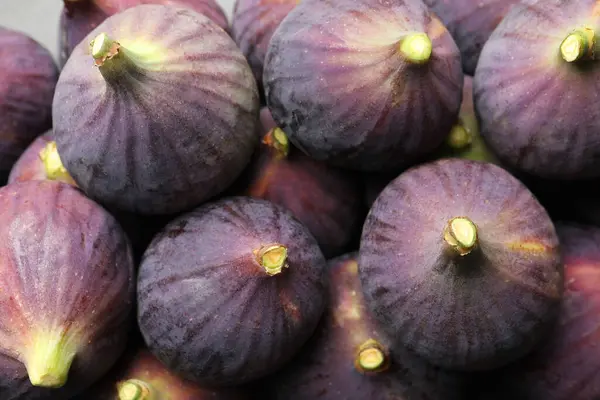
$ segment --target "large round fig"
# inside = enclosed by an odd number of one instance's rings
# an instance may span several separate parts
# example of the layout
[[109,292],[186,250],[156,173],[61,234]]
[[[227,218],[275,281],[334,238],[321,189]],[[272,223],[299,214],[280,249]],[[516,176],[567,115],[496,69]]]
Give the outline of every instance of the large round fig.
[[141,331],[151,351],[170,369],[184,377],[203,385],[218,386],[243,384],[275,372],[295,355],[313,332],[322,314],[326,292],[324,278],[325,260],[314,237],[287,211],[267,201],[245,197],[232,197],[206,204],[170,222],[155,238],[144,255],[140,268],[138,282],[138,320]]
[[132,255],[128,239],[115,219],[101,207],[86,197],[77,189],[63,182],[41,180],[10,184],[0,190],[0,259],[0,399],[63,399],[84,389],[105,374],[124,350],[128,333],[132,323],[135,282]]
[[226,189],[237,177],[249,161],[257,141],[255,130],[258,120],[259,105],[256,84],[246,60],[231,38],[210,19],[189,9],[160,5],[139,5],[109,17],[75,48],[60,76],[53,105],[54,133],[61,160],[75,181],[87,195],[103,204],[122,210],[150,214],[167,214],[188,210]]
[[37,137],[52,127],[51,110],[55,86],[59,75],[57,67],[49,51],[40,44],[24,33],[0,27],[0,184],[4,184],[13,165],[31,142]]
[[379,1],[375,0],[342,0],[333,2],[302,2],[291,11],[273,34],[265,61],[264,80],[267,103],[277,124],[285,131],[293,144],[313,158],[343,167],[368,171],[395,171],[414,162],[440,145],[454,123],[460,107],[463,78],[460,62],[460,54],[452,38],[443,25],[420,0]]
[[299,0],[236,0],[234,6],[231,27],[231,32],[232,36],[246,57],[253,71],[259,87],[260,94],[263,95],[264,91],[262,83],[263,67],[270,40],[274,32],[281,22],[287,15],[299,2]]
[[483,47],[474,79],[474,99],[482,135],[489,146],[508,167],[539,177],[551,179],[575,179],[600,177],[600,141],[595,137],[600,128],[600,112],[597,105],[600,88],[600,61],[596,60],[598,53],[596,49],[597,31],[600,21],[597,0],[566,1],[562,0],[524,0],[512,7]]
[[218,2],[214,0],[64,0],[64,6],[60,18],[59,47],[59,65],[63,67],[74,48],[94,29],[107,18],[129,8],[142,4],[159,4],[180,6],[189,8],[208,17],[226,31],[230,30],[227,17]]
[[351,253],[331,260],[328,267],[329,299],[327,310],[314,336],[295,359],[274,376],[264,380],[272,399],[301,400],[311,399],[328,400],[339,400],[391,399],[400,400],[425,399],[439,400],[462,399],[464,383],[459,375],[443,371],[430,365],[407,351],[399,352],[392,350],[392,342],[373,318],[365,303],[358,274],[357,254]]
[[562,294],[563,272],[558,241],[553,224],[545,210],[523,184],[503,169],[493,164],[455,158],[441,160],[409,169],[390,183],[374,202],[364,225],[360,248],[360,275],[367,300],[375,315],[401,345],[406,346],[434,364],[455,369],[471,370],[495,368],[522,357],[538,343],[548,326],[556,317]]
[[483,46],[491,34],[511,7],[517,0],[423,0],[442,21],[448,29],[460,50],[463,70],[468,75],[473,75]]

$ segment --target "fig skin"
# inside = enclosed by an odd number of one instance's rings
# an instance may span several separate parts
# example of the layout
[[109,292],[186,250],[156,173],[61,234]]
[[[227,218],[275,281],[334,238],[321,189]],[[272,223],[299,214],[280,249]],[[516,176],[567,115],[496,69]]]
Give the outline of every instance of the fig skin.
[[88,34],[109,17],[127,9],[142,4],[157,4],[186,7],[206,16],[216,23],[229,34],[229,22],[223,8],[214,0],[64,0],[64,6],[60,16],[59,43],[59,66],[63,67],[73,50]]
[[281,22],[288,14],[299,2],[299,0],[236,0],[234,5],[231,26],[231,35],[247,59],[252,69],[257,82],[260,94],[264,97],[264,88],[262,82],[264,61],[267,53],[270,40],[274,32]]
[[[281,23],[272,37],[265,61],[263,81],[267,103],[275,121],[286,133],[293,144],[312,158],[345,168],[373,172],[395,172],[411,164],[440,145],[454,123],[460,107],[463,79],[458,48],[443,25],[421,1],[409,0],[386,2],[371,0],[342,0],[334,2],[300,2]],[[431,53],[428,59],[424,53],[421,65],[415,56],[413,64],[401,50],[407,43],[418,42],[416,33],[425,33],[431,43]]]
[[[88,36],[73,52],[62,72],[57,86],[53,109],[55,138],[62,161],[79,187],[91,198],[110,208],[143,214],[171,214],[186,211],[214,197],[230,186],[249,162],[258,139],[254,132],[258,121],[259,105],[256,84],[249,66],[231,38],[211,20],[188,9],[159,5],[139,5],[109,17]],[[88,43],[102,33],[106,33],[121,45],[115,57],[102,61],[103,66],[95,67]]]
[[518,399],[569,400],[574,399],[600,399],[600,351],[598,345],[600,338],[600,228],[585,224],[561,221],[556,223],[556,229],[559,236],[565,267],[565,292],[558,321],[545,341],[528,356],[504,369],[488,374],[483,381],[483,392],[479,396],[480,400],[505,398]]
[[[154,355],[175,373],[201,385],[211,387],[237,386],[259,379],[278,370],[296,354],[313,333],[323,312],[326,293],[325,269],[326,263],[316,241],[309,231],[286,210],[267,201],[240,196],[208,203],[174,220],[152,241],[141,262],[138,280],[138,324],[148,346]],[[287,248],[286,267],[270,276],[259,262],[261,251],[267,247],[280,244]]]
[[77,394],[95,382],[109,370],[124,350],[128,334],[132,326],[135,295],[134,265],[129,241],[115,219],[101,207],[86,197],[77,189],[62,182],[43,180],[8,184],[0,189],[0,205],[3,211],[0,217],[0,256],[3,261],[0,271],[0,359],[0,399],[60,399]]
[[509,167],[540,178],[562,180],[583,179],[600,177],[600,144],[595,135],[600,129],[600,114],[596,108],[597,94],[600,89],[600,64],[596,61],[581,60],[567,63],[561,56],[561,42],[569,36],[574,29],[598,26],[597,5],[596,0],[586,0],[570,2],[559,0],[542,1],[524,0],[511,8],[484,46],[474,78],[474,99],[482,136],[492,151]]
[[[264,381],[269,386],[267,398],[293,400],[317,399],[324,400],[357,400],[372,399],[409,400],[418,399],[439,400],[462,399],[464,384],[458,374],[444,371],[430,365],[409,352],[392,352],[392,342],[373,318],[365,303],[358,274],[357,253],[352,252],[330,260],[328,266],[329,297],[326,312],[315,334],[297,357],[274,376]],[[361,367],[359,355],[364,344],[370,341],[375,345],[371,349],[383,356],[381,366],[377,366],[377,362],[370,363],[371,370]]]
[[264,199],[288,209],[315,237],[324,255],[328,259],[348,251],[353,239],[359,237],[365,213],[362,202],[362,187],[355,174],[348,171],[335,168],[311,158],[289,144],[283,132],[276,127],[264,133],[262,142],[253,160],[238,184],[240,188],[237,194]]
[[58,69],[49,51],[39,43],[24,33],[6,28],[0,26],[0,95],[0,184],[5,184],[11,168],[30,143],[38,136],[52,127],[52,101],[59,74]]
[[423,0],[442,21],[453,37],[461,53],[462,67],[465,74],[474,75],[481,50],[491,34],[511,7],[517,0],[454,0],[450,2],[446,0]]
[[221,389],[215,390],[203,388],[174,374],[163,365],[144,345],[131,347],[117,365],[108,375],[86,393],[78,397],[79,400],[145,400],[146,397],[139,398],[135,397],[119,397],[119,390],[123,390],[122,385],[126,382],[138,383],[142,389],[146,384],[152,397],[147,399],[169,400],[249,400],[248,396],[243,393],[243,388]]
[[[547,327],[555,320],[562,295],[563,270],[555,228],[545,210],[526,187],[506,171],[494,164],[462,159],[444,159],[411,168],[392,181],[376,199],[364,224],[360,247],[360,277],[368,304],[380,322],[398,341],[399,346],[405,346],[432,363],[449,369],[472,371],[497,368],[524,356],[543,338]],[[455,225],[457,216],[463,224]]]

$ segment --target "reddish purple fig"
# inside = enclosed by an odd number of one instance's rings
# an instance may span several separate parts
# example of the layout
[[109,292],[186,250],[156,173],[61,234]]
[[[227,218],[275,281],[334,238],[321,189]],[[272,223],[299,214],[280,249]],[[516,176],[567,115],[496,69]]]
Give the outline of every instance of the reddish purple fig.
[[600,128],[600,110],[597,106],[600,87],[600,62],[597,42],[600,20],[598,0],[567,1],[563,0],[523,0],[512,7],[484,45],[474,77],[474,100],[482,135],[490,149],[510,168],[537,177],[555,180],[566,180],[600,178],[600,141],[596,138]]
[[264,382],[271,397],[266,398],[293,400],[317,399],[324,400],[339,400],[392,399],[401,400],[422,399],[441,400],[462,399],[464,388],[462,377],[457,374],[445,372],[428,364],[408,351],[394,352],[392,342],[373,318],[365,303],[358,274],[357,254],[350,253],[331,260],[328,267],[329,300],[327,310],[314,336],[296,358],[275,375],[267,378]]
[[262,84],[263,67],[270,40],[274,32],[281,22],[287,15],[301,0],[236,0],[234,6],[231,27],[231,32],[232,36],[246,57],[253,71],[258,84],[261,95],[265,95]]
[[69,184],[46,180],[33,180],[0,187],[0,257],[3,261],[0,266],[0,396],[3,400],[52,399],[64,399],[88,387],[106,373],[124,350],[128,333],[132,325],[135,283],[132,253],[128,239],[113,216]]
[[463,70],[468,75],[473,75],[483,46],[491,34],[511,7],[517,0],[423,0],[443,22],[453,37],[460,50]]
[[59,46],[59,65],[63,67],[74,48],[93,30],[107,18],[124,10],[142,4],[160,4],[186,7],[206,16],[216,23],[223,29],[228,32],[229,28],[229,23],[225,13],[217,1],[213,0],[64,0],[64,6],[60,17]]
[[374,202],[364,225],[360,247],[360,275],[367,301],[375,316],[401,346],[407,347],[434,364],[453,369],[478,370],[497,368],[524,356],[537,344],[556,317],[562,296],[563,268],[559,251],[559,242],[552,222],[546,211],[526,187],[505,170],[493,164],[451,157],[408,169],[389,184]]
[[4,184],[13,165],[32,141],[52,127],[52,102],[56,84],[59,74],[57,67],[49,51],[32,38],[21,32],[0,27],[0,184]]
[[340,0],[336,1],[300,2],[280,24],[271,39],[264,66],[264,82],[267,104],[278,126],[284,130],[293,144],[312,158],[346,168],[373,172],[396,171],[414,162],[440,145],[456,120],[461,102],[463,78],[459,50],[441,21],[432,14],[421,0],[380,1],[376,0]]

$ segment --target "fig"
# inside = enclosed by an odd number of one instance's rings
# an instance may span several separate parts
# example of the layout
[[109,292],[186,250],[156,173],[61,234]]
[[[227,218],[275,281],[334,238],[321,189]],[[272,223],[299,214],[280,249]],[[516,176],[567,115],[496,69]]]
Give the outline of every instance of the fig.
[[38,42],[24,33],[6,28],[0,26],[0,95],[0,184],[5,184],[11,168],[27,147],[34,139],[52,127],[52,101],[59,74],[58,69],[49,51]]
[[80,396],[79,400],[211,400],[245,400],[250,398],[243,393],[242,388],[224,389],[215,390],[203,388],[174,374],[169,370],[144,346],[134,346],[122,358],[119,363],[105,378],[86,393]]
[[59,43],[59,63],[62,68],[75,47],[94,29],[109,17],[127,9],[142,4],[159,4],[179,6],[189,8],[208,17],[229,33],[229,23],[227,17],[218,2],[214,0],[64,0],[64,6],[60,16]]
[[139,270],[138,283],[138,323],[145,341],[154,355],[172,371],[187,379],[207,387],[235,386],[251,382],[274,372],[290,360],[313,333],[323,312],[326,293],[325,260],[313,236],[290,212],[265,200],[236,195],[207,203],[171,221],[154,239],[144,254]]
[[236,0],[234,5],[231,26],[231,33],[232,37],[246,57],[252,69],[259,88],[259,92],[264,98],[264,89],[262,83],[263,67],[265,58],[272,35],[281,22],[287,15],[299,2],[299,0]]
[[540,1],[524,0],[511,8],[483,47],[474,78],[474,102],[484,140],[501,161],[511,168],[540,178],[560,180],[574,180],[600,177],[600,143],[594,134],[600,129],[600,116],[595,108],[600,79],[600,64],[596,60],[596,28],[599,18],[597,0],[587,0],[568,2],[561,0]]
[[423,0],[443,22],[453,37],[461,53],[462,66],[464,73],[472,76],[475,72],[478,60],[483,46],[491,34],[511,7],[517,0],[455,0],[451,1],[443,0]]
[[288,209],[302,223],[306,226],[316,239],[325,257],[329,258],[339,255],[348,250],[352,240],[360,235],[363,219],[362,189],[356,177],[348,171],[335,168],[311,158],[292,146],[289,142],[286,135],[281,129],[276,127],[266,133],[253,161],[239,183],[239,194],[264,199]]
[[116,220],[99,205],[86,197],[80,190],[62,182],[46,180],[34,180],[6,185],[0,189],[0,256],[3,261],[0,270],[0,399],[63,399],[78,393],[95,382],[111,368],[124,349],[133,320],[133,303],[135,299],[134,265],[129,241]]
[[446,372],[431,366],[407,351],[395,354],[392,350],[392,342],[373,318],[365,303],[358,274],[357,253],[348,253],[329,261],[328,269],[329,287],[329,300],[325,314],[314,336],[297,357],[275,376],[265,382],[274,399],[298,400],[313,399],[330,400],[399,399],[462,399],[461,382],[456,374]]
[[375,201],[364,224],[360,246],[360,277],[368,304],[380,322],[397,341],[398,345],[408,348],[433,364],[450,369],[472,371],[496,368],[523,357],[542,339],[548,326],[555,320],[562,297],[563,269],[555,227],[545,209],[522,183],[502,168],[490,163],[454,158],[448,158],[420,165],[407,170],[387,185]]
[[277,124],[288,136],[292,144],[313,158],[339,167],[372,172],[398,171],[439,146],[456,120],[461,102],[463,78],[459,50],[441,21],[431,13],[420,0],[402,0],[391,2],[372,0],[342,0],[333,2],[300,2],[281,23],[272,36],[265,60],[263,79],[267,104]]
[[548,336],[530,355],[514,364],[488,375],[483,388],[485,395],[480,399],[542,399],[549,400],[596,399],[600,398],[600,315],[600,228],[585,224],[561,221],[555,224],[560,239],[565,271],[565,290],[558,320]]
[[172,214],[189,210],[217,195],[231,185],[248,163],[258,139],[254,131],[258,122],[259,105],[256,84],[248,64],[231,38],[210,19],[189,9],[160,5],[138,5],[109,17],[75,48],[60,76],[53,105],[54,133],[58,151],[66,168],[77,184],[89,197],[110,208],[143,214]]

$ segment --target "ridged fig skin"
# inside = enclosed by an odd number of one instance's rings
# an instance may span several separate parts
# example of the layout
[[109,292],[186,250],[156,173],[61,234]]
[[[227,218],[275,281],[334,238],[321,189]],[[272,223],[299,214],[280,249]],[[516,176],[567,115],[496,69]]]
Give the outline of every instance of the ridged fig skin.
[[239,47],[246,57],[254,73],[261,95],[265,92],[262,83],[264,62],[272,35],[281,22],[288,14],[301,0],[237,0],[234,5],[231,24],[231,35]]
[[[73,52],[62,72],[57,86],[53,109],[55,136],[59,153],[65,166],[76,182],[88,196],[109,207],[142,214],[170,214],[189,210],[217,195],[231,185],[249,162],[258,140],[255,130],[258,123],[259,105],[256,83],[247,62],[231,38],[207,17],[187,9],[161,5],[140,5],[111,16],[93,31]],[[105,78],[90,54],[89,42],[103,31],[121,44],[122,53],[106,63],[119,62],[122,54],[134,54],[147,60],[139,61],[135,72],[121,64],[115,77]]]
[[75,47],[94,29],[109,17],[127,9],[142,4],[157,4],[186,7],[206,16],[216,23],[227,32],[229,32],[229,22],[223,8],[214,0],[82,0],[74,1],[64,0],[64,6],[60,16],[59,35],[59,66],[63,67]]
[[480,394],[480,399],[532,399],[563,400],[600,398],[600,309],[600,228],[590,225],[561,221],[556,224],[565,265],[565,292],[558,321],[548,337],[532,354],[502,370],[490,374],[484,382],[484,394]]
[[[134,319],[135,282],[132,255],[128,240],[115,219],[101,207],[86,197],[77,189],[62,182],[50,181],[29,181],[0,187],[0,256],[3,261],[0,267],[0,340],[0,396],[3,400],[54,399],[68,398],[90,386],[109,370],[123,351]],[[33,335],[50,329],[64,329],[64,337],[76,341],[76,355],[70,367],[66,385],[59,389],[34,388],[28,378],[26,365]]]
[[491,34],[511,7],[518,0],[424,0],[427,6],[440,18],[451,34],[461,52],[462,67],[465,74],[473,76],[483,46]]
[[43,180],[48,178],[42,159],[40,157],[40,152],[44,149],[46,145],[52,141],[52,130],[49,130],[35,139],[25,150],[14,164],[10,171],[8,178],[8,184],[32,180]]
[[[154,355],[170,369],[181,376],[205,386],[218,387],[239,385],[254,381],[278,370],[294,356],[313,333],[324,309],[326,292],[325,270],[326,263],[316,241],[309,231],[286,210],[267,201],[240,196],[208,203],[168,224],[155,238],[145,253],[139,270],[138,287],[138,322],[145,341]],[[274,242],[287,246],[287,268],[277,275],[269,276],[257,261],[255,251]]]
[[[332,2],[300,2],[281,23],[272,37],[265,61],[263,81],[268,105],[276,122],[288,135],[292,143],[311,157],[341,167],[372,172],[395,171],[412,163],[441,144],[457,117],[461,101],[463,77],[458,48],[442,23],[432,15],[421,1],[410,0],[388,1],[364,0],[343,0]],[[415,32],[425,32],[430,38],[433,46],[430,60],[424,65],[410,65],[399,51],[402,37]]]
[[249,395],[245,393],[243,388],[233,388],[211,389],[203,388],[174,374],[169,370],[144,346],[132,346],[120,360],[118,364],[97,384],[81,395],[75,400],[119,400],[117,385],[121,382],[132,379],[143,381],[151,387],[153,399],[162,400],[250,400]]
[[[365,303],[358,274],[357,253],[348,253],[328,261],[328,282],[329,288],[328,305],[324,316],[315,334],[295,359],[274,376],[264,381],[271,399],[302,400],[310,399],[329,400],[356,400],[373,399],[406,400],[440,400],[463,399],[463,389],[464,383],[460,374],[443,371],[428,364],[408,351],[398,352],[392,351],[393,343],[374,318]],[[390,358],[388,369],[377,372],[360,372],[354,364],[361,345],[370,339],[374,339],[384,348]]]
[[58,69],[49,51],[39,43],[24,33],[6,28],[0,26],[0,183],[4,184],[13,165],[32,141],[52,127],[52,104],[55,88],[59,75]]
[[534,0],[525,0],[513,6],[486,43],[482,51],[474,78],[474,99],[482,136],[489,146],[508,167],[538,177],[548,179],[579,179],[600,177],[600,141],[595,137],[600,128],[600,111],[597,107],[597,94],[600,90],[600,66],[597,62],[567,63],[561,57],[559,50],[561,43],[573,30],[587,25],[594,27],[598,26],[598,6],[595,0],[568,1],[562,0],[538,1]]
[[[461,159],[444,159],[409,169],[390,183],[375,201],[364,224],[360,247],[360,277],[369,306],[384,327],[398,340],[398,344],[407,347],[435,365],[458,370],[481,370],[497,368],[525,355],[537,344],[556,317],[562,296],[563,272],[558,239],[553,224],[545,210],[523,184],[503,169],[493,164]],[[468,254],[462,257],[444,241],[444,229],[453,217],[468,217],[477,227],[477,246]]]

